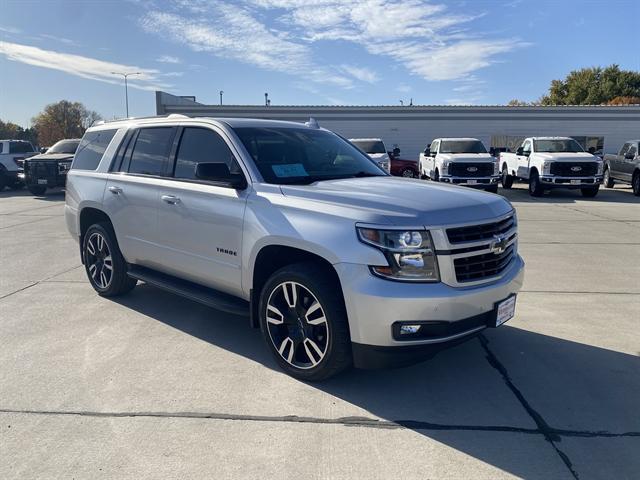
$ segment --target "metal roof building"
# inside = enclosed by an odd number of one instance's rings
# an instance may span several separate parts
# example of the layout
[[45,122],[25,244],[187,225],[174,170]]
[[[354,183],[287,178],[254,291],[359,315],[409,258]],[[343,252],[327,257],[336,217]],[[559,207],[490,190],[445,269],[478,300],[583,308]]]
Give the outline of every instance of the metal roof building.
[[261,118],[305,122],[312,116],[323,127],[334,131],[347,138],[375,137],[383,139],[388,149],[398,146],[401,150],[403,158],[415,158],[436,137],[473,137],[482,140],[487,147],[504,147],[512,149],[526,136],[570,136],[579,141],[586,149],[593,147],[598,152],[615,153],[625,141],[640,136],[640,105],[628,106],[526,106],[522,107],[500,106],[305,106],[207,105],[196,102],[194,97],[181,97],[162,92],[156,92],[156,113],[160,115],[179,113],[194,116]]

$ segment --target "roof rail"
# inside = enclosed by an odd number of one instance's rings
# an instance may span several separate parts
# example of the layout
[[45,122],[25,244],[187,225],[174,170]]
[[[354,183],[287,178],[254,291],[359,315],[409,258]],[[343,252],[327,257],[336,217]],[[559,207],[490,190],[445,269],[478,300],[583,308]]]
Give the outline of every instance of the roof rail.
[[134,117],[118,118],[103,120],[95,123],[94,125],[101,125],[106,123],[121,122],[121,121],[134,120],[152,119],[159,118],[191,118],[190,116],[183,114],[171,113],[173,114],[159,115],[155,115],[139,117]]

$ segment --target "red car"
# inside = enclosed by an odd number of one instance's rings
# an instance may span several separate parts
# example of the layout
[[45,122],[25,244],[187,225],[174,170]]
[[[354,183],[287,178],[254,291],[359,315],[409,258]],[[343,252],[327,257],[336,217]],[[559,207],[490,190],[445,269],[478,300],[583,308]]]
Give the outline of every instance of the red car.
[[418,178],[418,169],[417,160],[408,160],[399,158],[400,149],[396,149],[392,152],[389,152],[390,163],[391,163],[390,169],[390,173],[395,176],[398,176],[412,178]]

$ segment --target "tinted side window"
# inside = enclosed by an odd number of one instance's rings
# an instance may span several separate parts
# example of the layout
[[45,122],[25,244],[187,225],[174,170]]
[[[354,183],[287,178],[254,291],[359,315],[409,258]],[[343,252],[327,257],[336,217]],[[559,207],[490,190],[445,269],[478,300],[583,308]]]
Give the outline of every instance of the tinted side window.
[[147,128],[141,129],[137,137],[130,163],[129,169],[129,173],[133,173],[160,176],[165,174],[169,154],[172,144],[174,131],[174,127],[161,127],[157,128]]
[[439,145],[439,141],[436,141],[432,143],[430,150],[432,154],[433,155],[437,154],[438,149]]
[[9,153],[29,153],[34,151],[34,149],[30,143],[28,142],[10,142],[9,147]]
[[622,147],[619,153],[619,156],[624,156],[628,150],[631,144],[629,143],[625,143]]
[[72,166],[72,169],[89,170],[95,170],[98,166],[106,149],[111,141],[117,130],[103,130],[91,132],[87,132],[82,139],[76,151]]
[[627,154],[637,155],[637,146],[634,144],[632,144],[629,149],[628,148]]
[[202,128],[185,128],[182,135],[176,158],[174,177],[185,179],[195,179],[195,168],[198,163],[211,162],[215,162],[226,163],[232,173],[239,173],[240,169],[232,153],[226,143],[219,134],[211,130]]
[[523,152],[531,152],[531,141],[526,141],[524,145],[523,146]]

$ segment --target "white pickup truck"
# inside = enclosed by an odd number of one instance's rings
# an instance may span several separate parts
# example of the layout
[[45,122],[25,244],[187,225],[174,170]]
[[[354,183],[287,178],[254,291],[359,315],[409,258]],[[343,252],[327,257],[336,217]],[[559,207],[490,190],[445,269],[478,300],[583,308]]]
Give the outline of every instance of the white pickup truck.
[[521,179],[529,182],[529,192],[531,196],[542,196],[545,190],[557,188],[580,189],[583,196],[588,197],[596,197],[603,177],[603,162],[597,157],[585,151],[578,142],[571,138],[565,137],[531,137],[525,139],[515,153],[505,152],[500,155],[501,179],[503,188],[511,188],[514,179]]
[[433,140],[419,156],[419,169],[421,178],[428,178],[435,181],[484,189],[493,193],[497,193],[500,170],[496,159],[488,153],[481,141],[473,138],[438,138]]

